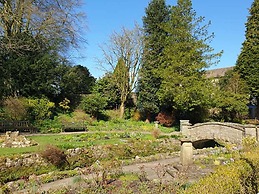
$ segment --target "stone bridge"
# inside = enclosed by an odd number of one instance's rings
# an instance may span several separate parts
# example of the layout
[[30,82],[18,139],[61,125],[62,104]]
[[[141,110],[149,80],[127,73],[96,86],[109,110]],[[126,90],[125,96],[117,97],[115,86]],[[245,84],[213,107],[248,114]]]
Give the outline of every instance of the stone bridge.
[[259,127],[258,129],[257,126],[253,125],[245,125],[233,123],[210,122],[191,125],[188,120],[181,120],[180,123],[180,130],[183,136],[187,137],[189,140],[193,142],[203,140],[219,140],[223,141],[237,144],[241,144],[244,137],[249,137],[247,136],[255,137],[258,142]]

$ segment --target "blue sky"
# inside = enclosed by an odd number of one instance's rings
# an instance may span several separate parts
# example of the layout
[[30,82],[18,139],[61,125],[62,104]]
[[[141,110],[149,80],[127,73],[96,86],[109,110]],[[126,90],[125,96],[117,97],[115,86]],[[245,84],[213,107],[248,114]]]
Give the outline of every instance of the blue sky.
[[[99,48],[100,45],[108,41],[109,37],[114,31],[119,32],[122,26],[129,28],[133,28],[135,21],[142,26],[142,18],[145,14],[145,9],[151,0],[85,0],[82,9],[87,14],[87,24],[88,28],[84,35],[88,42],[88,44],[79,51],[81,56],[85,56],[83,58],[74,60],[75,64],[80,64],[87,67],[93,76],[97,78],[102,76],[105,72],[101,71],[97,62],[96,63],[96,58],[102,58],[102,53]],[[204,16],[206,21],[211,21],[211,25],[208,30],[215,33],[215,37],[210,45],[217,51],[223,50],[224,52],[219,64],[210,68],[213,68],[211,69],[225,67],[234,66],[240,51],[243,42],[245,38],[245,24],[249,13],[248,10],[251,6],[253,0],[192,0],[193,8],[196,12],[198,16]],[[167,4],[172,5],[176,4],[177,0],[167,0]]]

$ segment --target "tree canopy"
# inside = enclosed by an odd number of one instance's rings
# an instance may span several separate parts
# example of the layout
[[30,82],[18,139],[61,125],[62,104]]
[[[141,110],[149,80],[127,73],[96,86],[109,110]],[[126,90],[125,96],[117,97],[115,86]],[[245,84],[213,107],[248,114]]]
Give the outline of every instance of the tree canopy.
[[250,14],[245,25],[246,26],[245,39],[242,45],[241,53],[238,57],[236,64],[236,70],[240,73],[241,77],[241,78],[245,80],[249,88],[250,92],[253,97],[259,98],[259,43],[259,2],[258,0],[254,0],[251,7],[249,11]]
[[214,93],[215,107],[220,110],[218,111],[220,115],[218,115],[220,120],[229,121],[239,121],[243,119],[247,114],[248,113],[248,109],[247,105],[249,101],[249,93],[247,85],[245,81],[241,79],[239,74],[237,73],[239,72],[232,71],[228,71],[225,76],[220,79],[219,86]]
[[[156,115],[166,122],[170,120],[170,125],[176,119],[188,119],[192,122],[199,122],[203,120],[211,108],[216,108],[219,113],[218,118],[228,121],[243,118],[247,111],[247,104],[249,96],[259,98],[259,56],[258,52],[259,32],[258,22],[259,0],[254,0],[246,25],[246,37],[234,71],[229,73],[215,86],[205,75],[206,69],[219,61],[222,51],[216,52],[210,45],[215,35],[209,32],[210,23],[203,17],[198,16],[192,6],[192,0],[177,0],[176,5],[171,6],[167,5],[165,0],[151,0],[147,7],[143,19],[143,30],[136,24],[132,30],[122,27],[121,31],[112,33],[108,42],[100,46],[103,56],[102,67],[110,67],[104,77],[96,81],[87,68],[81,65],[75,65],[69,60],[67,51],[72,47],[78,47],[78,43],[80,30],[84,29],[81,22],[84,18],[83,14],[79,12],[80,0],[44,0],[40,1],[8,0],[0,1],[0,99],[3,106],[8,106],[12,113],[16,105],[11,106],[12,102],[22,105],[26,98],[31,104],[31,119],[38,119],[50,118],[49,111],[57,104],[67,112],[80,104],[82,109],[96,118],[101,115],[103,109],[112,109],[120,107],[120,118],[124,117],[125,108],[132,97],[137,97],[137,107],[142,117],[148,121],[154,120]],[[43,116],[36,116],[45,104],[47,108]],[[22,115],[24,107],[20,106],[21,113],[17,112]]]
[[[37,97],[46,96],[52,99],[57,98],[62,93],[77,92],[84,92],[89,85],[83,81],[91,77],[87,69],[76,67],[72,69],[66,55],[67,50],[72,46],[77,47],[83,16],[77,9],[80,4],[79,0],[58,1],[54,0],[46,1],[5,0],[7,1],[0,1],[0,69],[1,76],[0,81],[1,98],[11,96],[16,97],[21,96],[28,97],[32,96]],[[68,88],[68,84],[61,81],[70,78],[74,72],[73,84],[74,89]],[[81,76],[87,76],[84,78]]]
[[[79,29],[81,25],[78,25],[83,15],[77,11],[80,4],[80,0],[66,0],[68,1],[54,0],[28,1],[19,0],[7,0],[3,1],[0,1],[0,36],[6,38],[0,44],[1,47],[8,51],[29,50],[41,49],[41,47],[37,44],[33,47],[29,44],[22,38],[21,34],[30,36],[37,42],[38,39],[42,40],[50,47],[54,47],[64,51],[68,46],[77,42]],[[17,40],[17,35],[21,38],[18,42]],[[24,44],[20,44],[21,41]]]
[[169,7],[166,5],[165,0],[152,0],[146,9],[146,14],[143,18],[144,44],[144,49],[141,68],[138,83],[137,94],[138,92],[138,108],[147,119],[151,120],[153,115],[159,112],[160,106],[159,100],[157,94],[159,88],[161,83],[161,79],[155,71],[163,62],[163,52],[167,35],[167,33],[164,28],[165,23],[169,21]]
[[94,85],[92,93],[99,93],[103,95],[107,100],[107,104],[106,108],[109,109],[116,109],[120,106],[121,100],[120,95],[121,97],[120,91],[118,88],[116,83],[113,77],[113,74],[111,73],[106,73],[103,77],[97,80],[95,85]]
[[178,0],[176,5],[171,7],[170,14],[170,20],[166,23],[165,28],[168,35],[166,39],[166,43],[163,52],[163,62],[157,70],[157,72],[161,79],[161,85],[158,91],[159,98],[164,106],[164,108],[177,110],[179,118],[185,118],[191,116],[188,114],[198,109],[199,110],[208,106],[210,101],[210,82],[204,78],[204,69],[217,62],[217,60],[221,53],[213,53],[214,49],[208,45],[213,38],[213,34],[209,34],[208,31],[209,24],[204,24],[205,20],[204,17],[197,17],[190,0]]

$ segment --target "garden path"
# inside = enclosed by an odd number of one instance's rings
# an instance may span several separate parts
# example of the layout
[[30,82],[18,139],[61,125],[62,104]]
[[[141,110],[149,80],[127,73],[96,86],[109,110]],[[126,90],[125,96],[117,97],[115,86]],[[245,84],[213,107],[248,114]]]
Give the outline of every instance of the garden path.
[[[212,168],[201,168],[196,166],[198,165],[194,165],[187,167],[182,167],[180,164],[180,160],[179,156],[166,159],[161,159],[156,161],[148,162],[137,163],[121,167],[124,173],[136,173],[140,175],[144,179],[156,181],[168,181],[177,179],[181,178],[185,181],[194,181],[211,172],[212,172]],[[80,186],[80,180],[88,180],[93,179],[94,175],[90,174],[88,175],[83,175],[80,177],[72,177],[59,180],[49,183],[43,184],[36,188],[38,193],[42,193],[52,190],[58,189],[63,187],[67,188],[71,188]],[[17,191],[13,194],[26,194],[32,192],[27,190],[23,190]],[[197,155],[196,157],[200,157],[203,155]]]

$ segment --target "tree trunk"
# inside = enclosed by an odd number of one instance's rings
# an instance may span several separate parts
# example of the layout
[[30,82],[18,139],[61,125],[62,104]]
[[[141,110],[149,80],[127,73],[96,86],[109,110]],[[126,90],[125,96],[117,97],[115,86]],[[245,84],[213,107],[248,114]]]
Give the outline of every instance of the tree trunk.
[[146,117],[145,123],[150,123],[150,120],[147,118]]
[[121,102],[120,109],[120,118],[122,119],[124,117],[125,107],[125,102]]
[[151,114],[148,112],[146,116],[146,120],[145,121],[146,123],[150,123],[151,121]]

